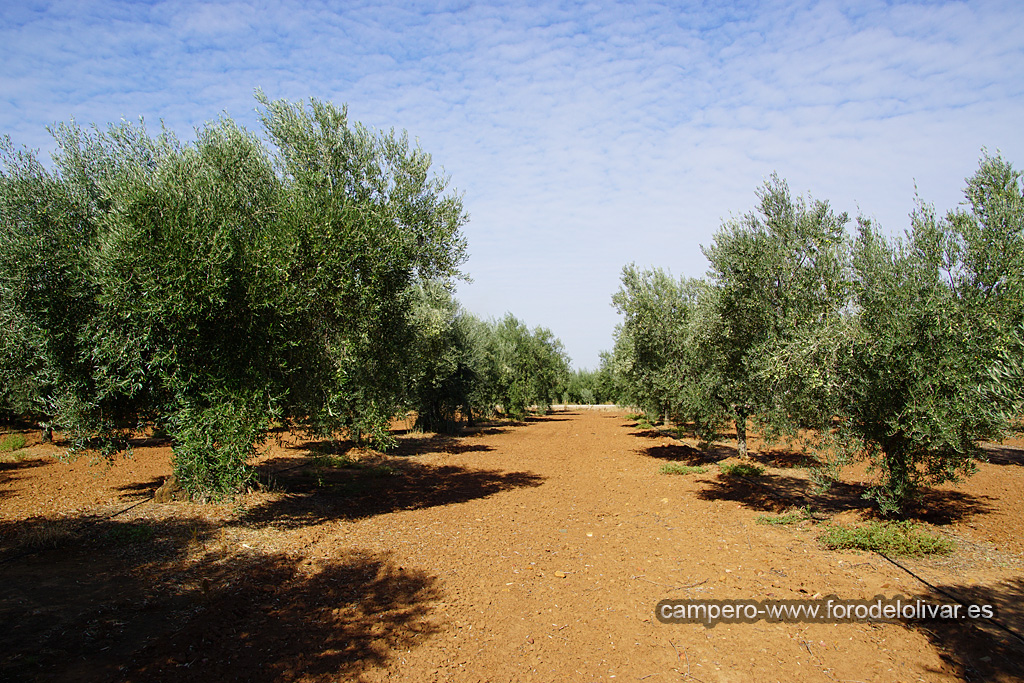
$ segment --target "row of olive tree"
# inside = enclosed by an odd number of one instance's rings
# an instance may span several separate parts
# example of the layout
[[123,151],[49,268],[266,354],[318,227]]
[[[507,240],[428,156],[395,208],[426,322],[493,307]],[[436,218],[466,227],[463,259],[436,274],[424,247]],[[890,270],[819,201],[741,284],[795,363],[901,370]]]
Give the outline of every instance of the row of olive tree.
[[748,418],[754,419],[769,437],[811,428],[819,436],[826,461],[823,484],[853,459],[866,459],[880,475],[872,494],[884,512],[900,512],[924,483],[951,481],[974,470],[979,441],[1001,438],[1020,413],[1024,387],[1020,358],[1024,349],[1024,196],[1020,174],[1001,158],[986,155],[967,185],[965,205],[942,216],[920,201],[903,239],[888,239],[869,219],[858,219],[854,236],[847,233],[848,216],[835,213],[826,202],[793,198],[786,184],[775,176],[758,191],[758,210],[724,224],[704,252],[711,266],[706,280],[675,280],[660,270],[640,271],[628,265],[614,302],[623,317],[611,362],[631,402],[657,415],[669,415],[711,440],[733,421],[740,453],[745,456]]
[[492,415],[499,411],[516,419],[522,419],[532,407],[544,411],[556,400],[558,389],[569,375],[569,363],[561,343],[547,328],[539,327],[532,330],[510,313],[498,321],[485,321],[463,310],[444,287],[437,283],[426,283],[418,292],[418,304],[415,311],[421,333],[417,340],[414,354],[416,358],[410,405],[417,412],[417,426],[425,430],[451,432],[458,429],[463,419],[472,424],[476,416]]
[[[152,137],[143,126],[120,122],[104,131],[63,124],[52,130],[57,146],[51,169],[4,138],[0,158],[0,408],[35,416],[49,427],[56,422],[73,438],[75,449],[98,446],[109,456],[123,449],[132,430],[153,423],[173,438],[175,473],[189,491],[220,494],[242,489],[253,474],[247,464],[275,421],[317,435],[346,434],[387,446],[389,420],[450,364],[446,339],[423,313],[427,287],[450,288],[466,256],[461,228],[467,220],[460,197],[447,190],[447,179],[431,172],[431,156],[410,145],[405,134],[375,132],[348,121],[346,110],[314,99],[307,104],[272,101],[257,93],[265,136],[257,137],[226,117],[201,129],[193,143],[184,144],[166,130]],[[544,400],[517,384],[518,376],[488,390],[507,407]],[[485,326],[466,319],[455,334],[471,340],[482,329],[516,328],[517,320]],[[505,340],[514,330],[490,343],[497,357],[531,352]]]
[[616,384],[616,379],[611,371],[611,366],[604,362],[597,370],[579,369],[566,375],[561,385],[556,389],[555,394],[563,404],[595,405],[606,404],[614,404],[618,402],[620,393]]

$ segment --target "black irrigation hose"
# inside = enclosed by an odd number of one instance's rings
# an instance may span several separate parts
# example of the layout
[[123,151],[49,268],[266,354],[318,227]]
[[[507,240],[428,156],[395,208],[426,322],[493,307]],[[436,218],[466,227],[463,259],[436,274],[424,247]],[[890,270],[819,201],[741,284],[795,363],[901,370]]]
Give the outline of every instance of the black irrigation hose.
[[[905,566],[880,551],[874,550],[873,552],[911,576],[930,589],[952,600],[965,608],[969,606],[967,602],[943,589],[930,583]],[[793,503],[796,497],[779,495],[771,491],[761,482],[749,477],[739,476],[739,478],[750,484],[755,484],[761,487],[771,497],[784,502]],[[1024,636],[992,617],[984,617],[984,619],[1024,644]]]
[[[928,582],[916,573],[880,551],[873,551],[878,555],[890,563],[908,574],[930,589],[954,601],[965,608],[969,607],[967,602],[945,590]],[[991,617],[985,617],[985,620],[1024,644],[1024,636]],[[111,519],[120,515],[142,504],[151,501],[152,496],[136,502],[121,510],[95,519],[97,521]],[[40,552],[43,548],[37,548],[15,555],[0,560],[0,565]],[[770,491],[766,491],[771,497],[791,503],[795,498],[788,496],[781,496]],[[301,463],[301,464],[275,471],[270,474],[276,474],[308,465],[310,463]],[[765,488],[760,482],[748,477],[738,477],[749,483],[760,485]]]
[[[941,588],[930,583],[911,570],[885,554],[879,551],[873,551],[878,555],[900,569],[907,573],[932,590],[952,600],[967,609],[970,606],[962,599]],[[988,622],[1015,638],[1022,643],[1024,643],[1024,636],[1012,629],[1006,626],[992,617],[984,617]]]
[[[100,521],[108,520],[118,516],[136,507],[152,500],[152,495],[134,503],[118,511],[102,516],[94,516],[90,519],[85,520],[86,525],[90,523],[94,524]],[[34,555],[48,548],[34,548],[29,550],[0,559],[0,565],[3,565],[14,560]],[[93,534],[87,533],[84,538],[88,538],[94,534],[95,530]]]
[[[136,507],[152,500],[153,496],[149,496],[126,507],[118,511],[102,516],[94,516],[90,519],[85,520],[85,523],[94,523],[111,519],[121,515]],[[36,548],[2,558],[0,558],[0,566],[12,561],[36,554],[47,548]],[[293,466],[271,472],[269,474],[274,475],[301,467],[309,465],[308,461]],[[91,534],[86,534],[86,538],[90,538]]]
[[115,513],[112,513],[104,517],[100,517],[96,519],[102,520],[107,519],[111,519],[124,513],[140,505],[153,499],[152,496],[150,496],[131,505]]

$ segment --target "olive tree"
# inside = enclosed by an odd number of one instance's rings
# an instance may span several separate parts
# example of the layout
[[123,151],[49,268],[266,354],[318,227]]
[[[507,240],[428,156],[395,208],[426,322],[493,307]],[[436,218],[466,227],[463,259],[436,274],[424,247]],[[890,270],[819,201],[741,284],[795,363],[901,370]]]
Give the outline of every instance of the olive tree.
[[752,416],[766,417],[780,414],[773,406],[781,398],[771,386],[761,381],[763,365],[772,357],[776,348],[795,336],[809,333],[836,314],[846,304],[846,213],[835,213],[826,201],[794,198],[785,182],[773,175],[757,192],[757,210],[725,223],[715,236],[713,243],[702,250],[710,263],[709,277],[711,309],[705,312],[703,336],[706,358],[717,376],[713,389],[716,400],[734,417],[739,453],[747,457],[746,433],[747,419]]
[[678,389],[689,373],[685,363],[686,339],[685,328],[689,302],[684,291],[686,283],[677,281],[662,269],[642,270],[631,264],[623,268],[621,288],[612,297],[613,304],[623,317],[623,323],[617,334],[622,341],[619,345],[622,374],[630,393],[630,402],[652,415],[665,415],[666,422]]
[[460,229],[466,220],[460,197],[446,192],[448,179],[430,173],[431,156],[410,146],[406,134],[375,133],[358,124],[349,127],[345,110],[314,100],[307,106],[261,98],[265,127],[277,150],[276,163],[285,185],[284,231],[288,236],[291,259],[288,287],[296,329],[304,331],[292,344],[287,362],[291,400],[297,401],[289,413],[310,429],[326,434],[342,428],[356,434],[369,434],[382,443],[388,442],[387,423],[406,397],[415,327],[412,315],[415,284],[427,280],[447,281],[457,277],[465,256],[465,241]]
[[579,369],[571,372],[564,378],[563,382],[556,390],[555,394],[563,404],[572,404],[593,405],[613,403],[617,400],[609,370],[603,367],[596,370]]
[[417,282],[455,278],[465,257],[462,200],[447,191],[447,179],[430,173],[430,155],[410,146],[407,137],[349,124],[345,110],[324,102],[294,103],[269,100],[258,92],[266,138],[249,133],[226,117],[199,130],[194,144],[183,144],[167,133],[152,138],[142,125],[120,123],[103,132],[70,124],[53,129],[58,147],[51,173],[30,154],[4,147],[0,234],[0,304],[17,340],[0,345],[8,401],[30,401],[37,411],[55,416],[83,446],[98,438],[108,453],[121,447],[117,434],[144,421],[157,421],[173,438],[175,473],[192,492],[226,493],[244,486],[251,474],[246,462],[266,436],[272,420],[281,420],[317,434],[347,433],[388,445],[387,421],[407,396],[408,356],[415,333],[412,305]]
[[614,363],[628,401],[650,414],[664,416],[666,424],[671,417],[682,425],[691,425],[703,440],[712,440],[723,422],[723,412],[712,391],[718,381],[717,364],[710,361],[712,350],[705,341],[711,292],[704,281],[684,278],[676,280],[661,269],[640,270],[632,265],[623,268],[622,287],[613,297],[613,303],[623,317],[623,322],[617,330]]
[[549,329],[539,326],[532,330],[522,321],[511,314],[507,314],[491,326],[491,336],[487,351],[487,379],[493,398],[505,414],[521,420],[533,406],[546,411],[557,399],[557,390],[569,373],[569,362],[561,342]]
[[794,336],[778,349],[763,373],[791,414],[813,419],[827,446],[825,475],[835,477],[844,465],[863,458],[878,474],[878,483],[868,492],[886,514],[901,514],[925,485],[954,481],[975,471],[977,460],[984,457],[978,441],[1000,439],[1021,410],[1024,385],[1019,359],[1024,353],[1024,339],[1021,335],[1024,205],[1020,174],[1001,158],[985,155],[976,174],[967,180],[965,205],[942,216],[921,200],[911,216],[911,225],[902,238],[889,238],[869,220],[861,219],[852,249],[849,305],[812,334]]
[[474,422],[474,410],[486,413],[486,348],[488,341],[488,330],[479,320],[463,309],[446,288],[434,282],[427,282],[417,289],[417,298],[413,313],[416,332],[413,349],[410,403],[417,415],[416,427],[425,431],[453,433],[459,430],[462,417],[472,426]]
[[1021,384],[998,376],[1004,355],[1019,356],[1024,349],[1015,333],[1021,319],[1022,247],[1024,211],[1019,175],[1000,159],[985,157],[978,172],[968,181],[967,206],[939,218],[933,208],[920,202],[904,240],[887,240],[869,223],[863,222],[854,250],[857,329],[851,340],[845,395],[840,405],[846,443],[859,447],[880,473],[880,484],[871,492],[885,512],[901,512],[923,484],[954,481],[975,471],[975,461],[983,456],[978,441],[1000,439],[1020,409]]
[[96,227],[86,208],[68,185],[47,171],[32,152],[17,149],[6,136],[0,147],[0,327],[0,406],[41,421],[46,437],[61,406],[90,394],[93,382],[87,343],[88,329],[98,309],[98,291],[93,280],[91,258],[95,248]]

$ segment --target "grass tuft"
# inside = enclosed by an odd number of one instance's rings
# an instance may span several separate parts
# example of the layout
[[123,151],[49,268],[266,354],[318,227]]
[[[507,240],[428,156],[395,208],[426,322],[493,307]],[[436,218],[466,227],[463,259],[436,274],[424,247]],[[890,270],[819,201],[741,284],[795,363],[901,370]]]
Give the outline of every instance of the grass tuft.
[[814,521],[812,505],[807,505],[802,508],[783,514],[773,516],[771,515],[759,515],[755,520],[757,524],[768,525],[785,525],[794,524],[803,521]]
[[27,445],[27,441],[24,435],[19,433],[15,433],[6,435],[0,439],[0,452],[11,453],[23,449]]
[[78,542],[81,536],[79,528],[75,524],[63,519],[49,520],[32,520],[30,524],[19,533],[16,539],[16,546],[24,550],[38,550],[62,548]]
[[764,472],[764,468],[756,465],[745,463],[737,463],[733,464],[725,463],[719,465],[722,474],[729,476],[743,476],[754,477],[761,476]]
[[357,466],[357,463],[347,455],[317,454],[310,457],[310,462],[314,467],[329,468],[340,468]]
[[951,553],[956,547],[952,541],[930,534],[911,520],[899,522],[873,522],[867,526],[851,527],[840,525],[828,525],[819,538],[819,542],[827,549],[858,549],[896,555],[920,556]]
[[755,520],[757,524],[766,525],[788,525],[798,523],[808,518],[801,512],[792,512],[787,514],[774,516],[768,515],[759,515]]
[[660,469],[661,474],[687,475],[690,474],[704,474],[708,469],[703,465],[697,466],[693,466],[676,463],[665,463]]
[[122,544],[143,543],[147,542],[153,539],[155,532],[153,528],[147,524],[127,524],[116,526],[110,529],[107,533],[108,538],[113,542]]

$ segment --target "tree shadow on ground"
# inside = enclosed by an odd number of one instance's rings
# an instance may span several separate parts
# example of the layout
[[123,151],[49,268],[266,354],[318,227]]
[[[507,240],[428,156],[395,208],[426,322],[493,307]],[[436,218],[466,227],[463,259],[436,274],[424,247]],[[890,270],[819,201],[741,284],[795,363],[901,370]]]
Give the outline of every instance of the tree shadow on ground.
[[[658,439],[667,437],[672,438],[675,435],[656,427],[653,427],[648,429],[641,429],[637,431],[631,432],[628,435],[639,438]],[[635,427],[638,425],[629,425]]]
[[[472,427],[464,427],[462,435],[464,436],[487,435],[495,435],[504,433],[508,431],[507,427],[493,426],[476,426]],[[514,426],[511,422],[508,426]]]
[[658,459],[682,462],[691,465],[712,464],[730,458],[739,456],[737,450],[724,444],[714,443],[708,445],[704,448],[696,448],[687,444],[669,444],[644,448],[639,451],[643,455]]
[[[870,487],[859,483],[835,482],[826,491],[817,490],[813,482],[793,476],[767,473],[756,477],[733,476],[721,474],[713,481],[708,481],[696,495],[703,500],[727,500],[737,502],[746,507],[757,511],[778,513],[797,507],[810,506],[819,513],[836,514],[852,509],[871,516],[876,515],[876,504],[864,496]],[[938,524],[948,524],[992,511],[989,496],[977,496],[962,492],[929,488],[925,490],[921,503],[907,507],[906,518]]]
[[[495,450],[492,446],[481,444],[465,444],[457,437],[441,434],[425,434],[417,436],[407,436],[400,439],[396,448],[386,452],[389,456],[406,457],[431,453],[440,453],[457,454],[469,452],[483,452]],[[309,441],[289,446],[290,450],[307,452],[315,456],[334,455],[345,455],[356,447],[352,441]],[[293,463],[291,458],[274,458],[262,464],[265,469],[269,462],[277,467],[295,467],[302,463]]]
[[19,477],[21,473],[33,468],[43,466],[49,463],[50,461],[41,457],[25,457],[18,459],[12,459],[5,461],[0,461],[0,499],[11,496],[12,492],[9,487]]
[[[638,452],[649,457],[672,460],[677,459],[692,460],[692,464],[706,464],[718,462],[722,460],[739,456],[738,450],[733,446],[719,442],[714,442],[702,448],[696,448],[687,444],[670,444],[643,448]],[[630,433],[631,436],[651,439],[672,436],[655,429]],[[753,454],[752,458],[760,461],[758,454]]]
[[280,473],[271,483],[272,490],[279,494],[273,499],[250,508],[243,515],[244,523],[255,526],[273,525],[279,527],[299,526],[337,519],[354,520],[402,510],[413,510],[464,502],[518,488],[540,486],[545,478],[532,473],[408,463],[399,468],[383,465],[360,468],[302,468]]
[[150,496],[164,483],[166,477],[153,477],[148,481],[118,486],[115,490],[121,493],[120,498],[124,499],[137,497],[146,494]]
[[987,495],[975,495],[961,492],[938,489],[929,487],[922,490],[919,499],[910,503],[907,507],[906,514],[908,518],[924,521],[936,525],[947,525],[959,521],[968,519],[976,515],[989,513],[993,509],[990,503],[997,501],[995,497]]
[[[813,494],[810,481],[793,477],[767,474],[756,477],[729,476],[721,474],[714,480],[703,483],[705,487],[696,493],[697,497],[704,500],[727,500],[741,503],[744,507],[763,512],[781,513],[794,507],[801,507],[811,504],[821,507],[823,496]],[[862,507],[864,502],[854,495],[844,486],[834,487],[828,493],[828,510],[835,512]]]
[[168,561],[176,557],[190,543],[201,542],[211,533],[209,524],[198,518],[151,521],[126,521],[88,514],[81,514],[76,516],[31,517],[26,519],[0,521],[0,564],[6,577],[9,566],[24,558],[60,550],[95,552],[101,555],[112,554],[121,557],[126,552],[137,550],[135,541],[146,541],[145,550],[153,560]]
[[347,677],[369,667],[386,665],[392,651],[410,649],[436,630],[430,619],[429,602],[441,596],[434,576],[397,567],[387,555],[356,554],[314,562],[299,555],[261,552],[224,539],[213,525],[201,519],[87,523],[78,519],[79,527],[43,548],[2,563],[4,580],[0,588],[0,679],[13,681],[116,680],[288,680]]
[[192,607],[183,590],[161,590],[181,577],[180,564],[192,543],[202,543],[210,537],[211,525],[201,520],[147,523],[100,520],[86,517],[60,518],[36,518],[0,524],[3,547],[0,562],[4,580],[0,585],[0,620],[6,627],[0,630],[0,680],[106,680],[127,655],[151,637],[157,637]]
[[[924,632],[946,665],[952,668],[958,678],[968,681],[1024,681],[1024,579],[1016,578],[993,585],[948,584],[936,586],[938,590],[919,597],[933,605],[963,603],[958,612],[965,614],[970,605],[993,606],[996,614],[992,620],[978,619],[908,622],[906,627]],[[947,676],[948,672],[934,672]]]
[[654,446],[642,449],[641,453],[648,457],[682,463],[693,466],[714,462],[713,458],[707,451],[701,450],[685,444],[670,444],[666,445]]
[[[462,443],[463,438],[480,435],[491,435],[504,433],[509,426],[524,426],[525,423],[504,422],[499,425],[492,423],[486,423],[480,426],[466,427],[458,434],[435,433],[420,432],[404,429],[392,430],[392,434],[398,437],[397,446],[386,453],[391,456],[403,457],[433,453],[443,453],[456,454],[470,452],[482,452],[494,450],[493,447],[481,444],[470,444]],[[306,451],[320,455],[344,455],[357,446],[353,441],[344,439],[328,440],[310,440],[282,446],[293,451]]]
[[821,464],[817,458],[807,453],[782,449],[769,449],[750,455],[751,459],[760,464],[780,469],[811,468]]
[[400,440],[396,448],[388,452],[389,455],[403,457],[433,453],[440,453],[457,454],[471,452],[483,452],[495,450],[492,446],[481,444],[469,444],[461,443],[459,437],[441,434],[432,434],[434,435],[409,436]]
[[989,463],[997,465],[1011,465],[1024,466],[1024,448],[1015,447],[1003,444],[984,444],[983,447]]
[[254,554],[223,570],[213,570],[206,594],[200,587],[203,609],[190,620],[187,629],[142,651],[124,674],[124,679],[145,681],[268,680],[282,681],[337,678],[385,665],[394,651],[411,649],[438,629],[429,619],[431,608],[428,603],[441,597],[435,578],[419,570],[411,571],[398,567],[387,558],[356,554],[307,569],[302,559],[282,554]]
[[[720,475],[713,481],[705,482],[704,488],[695,495],[704,500],[730,500],[762,512],[780,513],[795,507],[812,506],[817,512],[834,514],[856,509],[868,516],[877,516],[877,505],[865,496],[871,486],[863,483],[833,482],[827,490],[820,490],[809,478],[769,473],[754,477]],[[992,512],[993,497],[925,487],[917,500],[908,504],[905,514],[907,518],[944,526],[977,515]],[[702,450],[686,444],[669,444],[642,448],[638,452],[648,457],[694,466],[714,464],[726,459],[739,457],[734,446],[716,443]],[[819,461],[809,454],[785,449],[767,449],[750,456],[750,462],[780,469],[808,469],[819,465]]]

